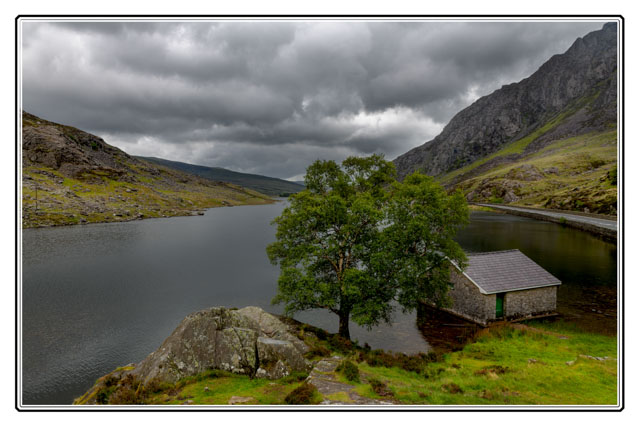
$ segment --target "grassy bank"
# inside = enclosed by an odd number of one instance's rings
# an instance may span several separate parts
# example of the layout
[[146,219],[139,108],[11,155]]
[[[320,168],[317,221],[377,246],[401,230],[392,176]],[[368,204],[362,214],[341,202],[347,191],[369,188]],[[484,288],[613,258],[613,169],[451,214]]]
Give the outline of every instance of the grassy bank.
[[[616,405],[617,394],[616,338],[581,332],[567,324],[534,324],[535,329],[515,329],[511,327],[499,327],[483,331],[475,343],[469,344],[461,351],[445,355],[442,361],[430,363],[423,372],[417,373],[395,368],[381,368],[360,364],[359,368],[364,372],[387,383],[399,402],[409,404],[500,405],[509,404],[532,405]],[[362,392],[367,394],[367,385],[361,385]],[[597,360],[591,357],[608,358],[604,360]]]
[[[54,169],[42,166],[30,166],[23,169],[22,202],[23,228],[58,225],[71,225],[84,223],[115,222],[147,218],[191,215],[203,209],[224,206],[272,203],[272,199],[260,193],[227,183],[206,181],[201,179],[185,179],[181,177],[175,177],[165,170],[155,176],[141,171],[125,180],[118,176],[110,175],[99,170],[85,172],[82,177],[74,178],[65,175]],[[135,170],[135,165],[128,165],[131,169]]]
[[[351,386],[357,395],[367,399],[384,400],[398,404],[445,405],[615,405],[617,397],[617,337],[584,332],[571,323],[557,322],[535,322],[528,325],[505,325],[482,330],[477,337],[460,351],[450,353],[409,356],[369,350],[313,328],[303,326],[300,333],[312,350],[306,356],[317,361],[338,355],[342,368],[328,374],[333,380]],[[215,405],[233,402],[248,404],[286,404],[300,394],[306,374],[294,374],[279,380],[254,379],[244,376],[218,371],[211,371],[196,377],[186,378],[176,384],[150,384],[146,388],[134,382],[124,400],[113,399],[110,403]],[[325,400],[353,403],[353,394],[339,393],[323,396],[313,389],[304,403],[315,404]],[[81,403],[90,397],[85,396],[75,402]],[[110,390],[97,391],[108,395]]]
[[[456,183],[472,201],[494,203],[509,203],[504,194],[507,190],[511,192],[510,198],[517,198],[517,205],[577,211],[585,211],[612,215],[616,215],[617,189],[617,134],[615,130],[585,135],[556,141],[539,151],[505,163],[497,163],[489,169],[474,173],[474,165],[467,166],[469,176]],[[460,169],[453,175],[440,178],[442,182],[449,183],[463,174]],[[493,155],[497,158],[506,154],[499,152]]]

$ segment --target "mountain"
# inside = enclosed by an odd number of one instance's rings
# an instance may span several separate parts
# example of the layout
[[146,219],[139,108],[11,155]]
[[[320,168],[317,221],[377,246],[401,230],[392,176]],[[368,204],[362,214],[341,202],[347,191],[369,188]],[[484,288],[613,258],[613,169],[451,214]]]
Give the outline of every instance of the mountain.
[[458,113],[434,139],[394,159],[400,179],[416,170],[434,176],[447,187],[462,188],[469,201],[489,201],[616,214],[617,195],[617,23],[607,23],[599,30],[577,39],[565,53],[553,56],[528,78],[506,86],[480,99]]
[[23,111],[22,116],[22,218],[24,227],[119,221],[164,216],[189,215],[208,207],[271,203],[271,199],[263,194],[231,184],[214,182],[138,159],[106,143],[102,138],[72,127],[48,121]]
[[284,196],[304,190],[304,186],[298,184],[293,182],[266,176],[251,174],[241,173],[218,167],[211,167],[196,165],[152,157],[137,157],[140,159],[176,170],[199,176],[210,180],[227,182],[251,189],[270,196]]

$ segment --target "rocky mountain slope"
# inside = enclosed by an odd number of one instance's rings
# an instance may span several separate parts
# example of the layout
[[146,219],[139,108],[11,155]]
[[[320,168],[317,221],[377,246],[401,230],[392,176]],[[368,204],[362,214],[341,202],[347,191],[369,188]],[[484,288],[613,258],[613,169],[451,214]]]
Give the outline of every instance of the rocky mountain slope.
[[492,201],[615,214],[617,197],[617,24],[608,22],[603,28],[578,39],[564,54],[553,56],[529,77],[517,83],[507,85],[487,96],[481,98],[455,116],[437,137],[393,160],[401,178],[417,170],[434,176],[447,186],[462,188],[470,201]]
[[194,214],[204,208],[242,204],[259,204],[272,202],[266,195],[231,184],[211,181],[140,160],[108,144],[101,138],[75,128],[47,121],[23,111],[22,120],[22,217],[23,227],[119,221],[156,217]]
[[261,175],[242,173],[218,167],[210,167],[179,162],[153,157],[137,157],[141,159],[156,164],[164,166],[180,171],[217,181],[223,181],[257,191],[263,194],[274,196],[289,195],[287,194],[296,193],[303,190],[304,186],[296,183],[276,178]]

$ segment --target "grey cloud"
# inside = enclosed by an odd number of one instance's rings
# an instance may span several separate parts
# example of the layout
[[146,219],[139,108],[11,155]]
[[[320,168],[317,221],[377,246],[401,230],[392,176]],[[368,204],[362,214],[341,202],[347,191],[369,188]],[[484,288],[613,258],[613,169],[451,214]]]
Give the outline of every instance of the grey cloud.
[[99,134],[134,154],[150,154],[152,140],[157,152],[172,159],[282,177],[298,176],[315,158],[342,158],[346,155],[382,152],[390,159],[435,136],[456,112],[503,85],[527,77],[552,55],[565,51],[576,38],[603,26],[598,22],[490,22],[314,22],[23,22],[22,70],[23,108],[37,115]]

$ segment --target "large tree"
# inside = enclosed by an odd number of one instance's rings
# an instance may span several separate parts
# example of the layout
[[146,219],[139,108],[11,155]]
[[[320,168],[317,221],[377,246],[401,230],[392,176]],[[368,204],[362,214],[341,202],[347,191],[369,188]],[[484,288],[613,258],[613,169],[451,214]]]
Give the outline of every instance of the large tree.
[[339,335],[349,339],[349,320],[369,328],[383,321],[390,323],[396,301],[403,310],[413,310],[422,300],[441,305],[448,303],[447,293],[450,288],[449,270],[451,260],[462,266],[466,259],[463,251],[453,239],[457,231],[468,222],[468,207],[460,191],[450,195],[430,177],[416,173],[405,178],[402,183],[396,181],[395,167],[379,154],[364,158],[350,157],[340,165],[333,161],[317,161],[307,168],[305,179],[306,190],[289,197],[289,204],[274,222],[277,226],[276,242],[266,247],[271,263],[280,265],[281,273],[278,282],[278,292],[273,300],[273,304],[284,303],[287,315],[310,309],[326,309],[339,316]]

